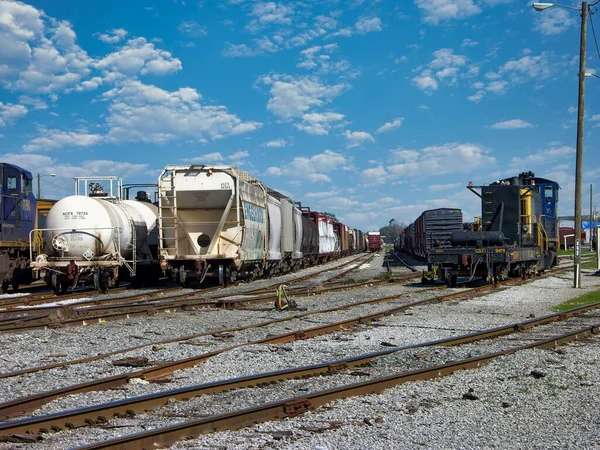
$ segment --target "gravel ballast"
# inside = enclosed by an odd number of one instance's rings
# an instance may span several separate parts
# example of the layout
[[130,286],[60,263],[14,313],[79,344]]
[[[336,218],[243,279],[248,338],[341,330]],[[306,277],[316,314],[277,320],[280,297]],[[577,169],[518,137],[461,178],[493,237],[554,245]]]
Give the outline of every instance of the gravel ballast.
[[[236,432],[217,433],[178,443],[172,448],[312,448],[317,449],[416,448],[600,448],[598,402],[600,395],[600,340],[594,338],[554,351],[530,350],[500,358],[479,369],[461,372],[438,380],[411,383],[374,395],[342,400],[293,419],[256,425]],[[173,382],[163,386],[139,381],[130,382],[124,390],[88,393],[54,401],[35,413],[40,414],[231,377],[326,361],[382,349],[382,341],[400,346],[457,335],[520,321],[550,313],[552,307],[573,296],[600,287],[600,277],[584,274],[583,290],[573,291],[568,273],[501,290],[478,298],[415,307],[407,313],[389,317],[375,324],[280,346],[245,346],[218,356],[192,369],[173,373]],[[181,336],[219,328],[225,323],[244,323],[264,321],[288,312],[234,310],[170,314],[67,330],[50,330],[0,336],[0,346],[9,350],[0,361],[4,372],[25,365],[29,367],[54,353],[67,360],[85,354],[132,346],[132,336],[156,338],[147,331],[159,332],[161,337]],[[43,440],[34,444],[0,444],[0,448],[66,448],[182,421],[200,415],[228,411],[245,405],[289,397],[332,386],[341,379],[346,383],[361,381],[364,375],[342,374],[339,379],[299,380],[261,390],[234,391],[212,399],[198,399],[170,404],[152,413],[118,421],[118,428],[90,428],[45,435]],[[410,288],[390,285],[297,299],[299,306],[312,310],[400,293]],[[2,394],[4,401],[35,388],[36,381],[46,390],[55,386],[75,383],[81,370],[67,368],[23,377]],[[203,345],[167,345],[158,351],[147,349],[118,356],[144,356],[155,359],[169,360],[209,351],[222,343]],[[400,373],[410,362],[412,353],[403,356],[399,354],[363,370],[377,377],[389,370]],[[424,297],[419,288],[413,288],[409,299],[338,314],[340,318],[373,312]],[[256,336],[302,327],[294,321],[278,329],[254,331],[228,339],[224,346],[251,340]],[[109,360],[86,366],[90,378],[116,370]],[[305,328],[335,319],[324,315],[307,318]],[[427,363],[444,361],[444,353],[430,351]],[[30,353],[20,354],[25,363],[14,361],[19,355],[13,350],[21,344]],[[45,340],[52,348],[40,355],[39,345]],[[460,350],[465,354],[477,352],[477,345]],[[532,370],[542,371],[545,376],[538,379],[530,375]],[[469,400],[462,397],[470,391],[477,399]],[[367,270],[382,270],[372,262]]]

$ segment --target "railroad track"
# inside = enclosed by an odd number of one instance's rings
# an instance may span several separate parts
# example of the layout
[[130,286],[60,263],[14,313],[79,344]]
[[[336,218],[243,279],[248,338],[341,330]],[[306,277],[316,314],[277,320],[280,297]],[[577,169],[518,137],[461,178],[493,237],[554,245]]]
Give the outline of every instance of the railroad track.
[[[0,417],[10,418],[30,411],[54,399],[77,393],[109,389],[124,385],[133,378],[141,378],[147,380],[156,380],[171,375],[174,371],[192,367],[222,353],[244,346],[260,344],[282,344],[315,337],[379,320],[387,316],[401,313],[418,306],[472,296],[495,288],[491,284],[469,289],[459,290],[407,303],[370,314],[358,316],[340,321],[331,322],[315,327],[297,330],[212,351],[196,356],[155,366],[137,371],[66,387],[52,392],[38,394],[0,404]],[[353,303],[338,307],[304,313],[247,326],[207,332],[178,339],[155,342],[93,357],[28,369],[12,373],[0,374],[1,379],[69,365],[80,364],[135,350],[150,345],[158,345],[197,338],[237,332],[254,328],[263,328],[272,325],[322,314],[373,304],[385,303],[401,299],[412,294],[402,293],[397,295],[382,297]],[[448,289],[444,284],[440,286],[424,289],[420,292],[435,291]],[[521,280],[512,280],[508,285],[525,281]]]
[[[286,380],[319,376],[340,374],[353,368],[364,366],[375,360],[399,352],[437,346],[458,346],[517,333],[523,333],[538,327],[580,316],[589,311],[600,308],[600,302],[555,314],[468,334],[365,354],[319,364],[310,365],[187,387],[100,405],[0,424],[0,434],[42,433],[104,423],[114,417],[132,417],[141,412],[148,411],[176,400],[187,400],[204,395],[226,392],[236,389],[258,387]],[[600,325],[596,324],[548,338],[535,338],[533,342],[481,355],[476,357],[375,378],[365,382],[339,386],[307,395],[238,410],[151,431],[90,445],[82,448],[154,448],[158,445],[169,445],[179,440],[216,431],[236,429],[262,421],[291,417],[334,400],[354,396],[374,393],[408,381],[425,380],[451,374],[458,370],[475,368],[495,358],[531,348],[549,348],[600,332]],[[533,339],[527,335],[521,339]],[[592,319],[598,322],[598,316]]]
[[[0,312],[0,334],[38,329],[80,326],[134,317],[153,315],[159,313],[215,307],[232,307],[240,305],[274,300],[274,294],[268,290],[270,286],[246,292],[231,294],[206,295],[207,290],[169,294],[169,292],[177,292],[181,288],[172,288],[164,290],[115,298],[94,299],[69,305],[31,307],[26,310],[14,308]],[[295,296],[310,295],[335,290],[365,287],[374,283],[384,283],[404,281],[403,276],[393,280],[381,280],[350,285],[332,285],[314,288],[308,287],[292,288],[289,292]],[[360,264],[330,278],[326,281],[334,280],[346,275],[366,262]],[[287,282],[291,284],[304,280],[309,276],[302,276]],[[340,269],[335,267],[321,270],[317,273],[321,273]],[[373,254],[365,258],[356,258],[371,261]],[[342,265],[342,267],[357,262],[353,260]],[[239,297],[231,301],[223,300],[229,297]],[[261,291],[268,294],[260,295]]]

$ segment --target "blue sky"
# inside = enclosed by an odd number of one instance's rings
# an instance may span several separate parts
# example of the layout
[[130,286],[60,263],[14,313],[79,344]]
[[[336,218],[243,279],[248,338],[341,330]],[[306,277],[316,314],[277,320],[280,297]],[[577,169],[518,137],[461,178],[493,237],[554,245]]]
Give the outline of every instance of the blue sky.
[[[464,188],[470,180],[479,185],[528,170],[561,183],[561,215],[569,215],[573,205],[580,14],[558,6],[536,14],[528,0],[298,0],[294,1],[212,0],[113,1],[43,0],[28,3],[0,0],[0,160],[19,164],[35,174],[57,174],[42,179],[43,196],[59,198],[72,193],[72,176],[119,175],[128,183],[152,183],[167,164],[230,164],[248,171],[268,185],[315,209],[332,212],[348,225],[368,230],[386,225],[391,218],[408,224],[427,208],[462,207],[467,221],[479,212],[478,198]],[[594,204],[600,204],[600,78],[586,78],[584,157],[584,213],[589,205],[589,184],[595,184]],[[600,57],[589,25],[587,72],[600,73]],[[600,40],[600,15],[593,15],[594,29]],[[564,4],[580,8],[580,3],[566,0]]]

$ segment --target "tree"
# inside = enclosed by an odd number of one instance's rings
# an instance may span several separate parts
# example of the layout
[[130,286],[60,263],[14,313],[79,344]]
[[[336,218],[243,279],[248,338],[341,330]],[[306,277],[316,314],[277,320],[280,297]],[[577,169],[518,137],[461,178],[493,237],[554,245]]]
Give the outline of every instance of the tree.
[[327,217],[331,219],[335,222],[338,222],[338,220],[335,214],[327,212],[323,212],[322,214]]
[[381,234],[384,238],[384,243],[395,245],[399,241],[401,233],[407,226],[403,223],[399,223],[394,219],[389,220],[389,225],[383,227],[379,230]]

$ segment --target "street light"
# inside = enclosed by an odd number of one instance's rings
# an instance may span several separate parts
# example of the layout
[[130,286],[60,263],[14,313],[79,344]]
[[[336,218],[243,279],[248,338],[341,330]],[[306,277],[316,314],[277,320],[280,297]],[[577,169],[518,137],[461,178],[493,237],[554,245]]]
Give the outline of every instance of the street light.
[[558,6],[579,11],[581,15],[580,52],[579,59],[579,81],[578,104],[577,130],[576,153],[575,212],[575,217],[574,232],[575,236],[574,255],[574,288],[579,288],[581,284],[580,255],[581,217],[582,172],[584,110],[585,72],[586,46],[587,28],[588,2],[583,1],[580,9],[565,5],[550,3],[533,3],[533,8],[537,11],[542,11],[554,6]]
[[39,173],[37,173],[37,199],[41,199],[41,178],[46,177],[55,177],[56,175],[57,174],[52,174],[42,175]]

